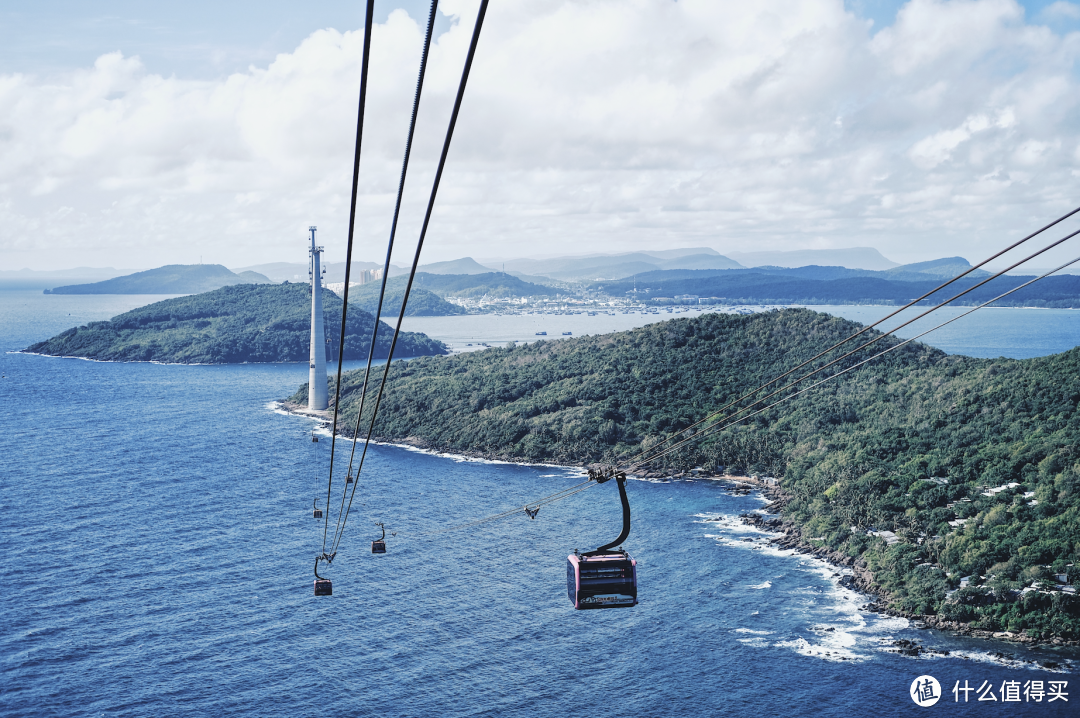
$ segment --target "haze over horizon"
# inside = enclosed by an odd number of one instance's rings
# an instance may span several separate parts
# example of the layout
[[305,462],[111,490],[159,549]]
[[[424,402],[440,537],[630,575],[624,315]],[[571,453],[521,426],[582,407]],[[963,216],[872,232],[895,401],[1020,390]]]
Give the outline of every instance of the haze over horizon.
[[[709,2],[522,0],[491,5],[421,264],[465,258],[569,256],[698,247],[729,253],[871,247],[900,265],[958,255],[975,262],[1078,204],[1080,171],[1079,4],[1073,2],[765,0],[744,8]],[[343,261],[359,69],[362,3],[331,2],[301,10],[286,3],[166,4],[149,7],[113,0],[91,7],[57,0],[0,14],[0,269],[148,268],[201,261],[235,267],[306,259],[306,226],[318,225],[328,261]],[[401,0],[379,5],[364,145],[355,260],[382,262],[428,4]],[[443,0],[394,263],[408,264],[477,4],[475,0]],[[1049,267],[1073,249],[1037,260]]]

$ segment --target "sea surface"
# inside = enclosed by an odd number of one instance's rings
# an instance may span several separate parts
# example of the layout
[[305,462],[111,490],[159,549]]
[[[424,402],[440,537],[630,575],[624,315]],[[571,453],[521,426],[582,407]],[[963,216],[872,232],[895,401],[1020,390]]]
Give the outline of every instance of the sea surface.
[[[923,307],[905,311],[877,326],[879,330],[889,332],[906,339],[933,330],[918,340],[949,353],[985,358],[1004,357],[1022,359],[1062,352],[1080,345],[1080,310],[1028,308],[984,308],[964,317],[971,307],[944,307],[921,319],[915,319],[927,310]],[[773,310],[773,306],[710,307],[684,307],[653,313],[612,310],[591,316],[584,312],[572,314],[536,313],[442,317],[409,317],[403,326],[406,330],[422,332],[447,343],[453,352],[476,351],[491,346],[558,340],[579,336],[623,331],[661,321],[696,316],[709,312],[737,313],[741,314]],[[867,324],[877,323],[897,311],[895,306],[846,306],[818,305],[807,308]],[[939,329],[933,329],[949,320],[955,320]]]
[[[721,481],[629,482],[634,528],[625,545],[639,561],[640,605],[631,609],[574,612],[565,595],[565,556],[615,538],[621,522],[613,481],[543,508],[533,521],[521,511],[507,520],[448,530],[581,482],[579,469],[470,461],[391,446],[373,446],[332,568],[333,597],[312,596],[314,555],[323,550],[323,525],[310,515],[314,499],[324,503],[330,441],[311,442],[315,421],[282,413],[278,403],[308,377],[305,364],[206,366],[104,363],[11,353],[78,323],[106,318],[161,297],[71,297],[0,291],[0,617],[0,715],[9,716],[646,716],[905,716],[921,710],[908,695],[912,682],[921,675],[935,676],[944,695],[932,711],[939,715],[1075,716],[1080,694],[1075,655],[950,636],[865,611],[866,598],[841,587],[837,570],[820,562],[769,547],[766,535],[739,523],[737,515],[763,507],[761,497],[733,495]],[[1003,703],[1000,689],[1014,681],[1067,682],[1068,700]],[[996,701],[955,700],[953,686],[992,687]],[[391,530],[386,556],[369,553],[378,520]],[[897,640],[913,640],[936,652],[914,657],[894,653]],[[341,501],[340,477],[333,487],[333,505]]]

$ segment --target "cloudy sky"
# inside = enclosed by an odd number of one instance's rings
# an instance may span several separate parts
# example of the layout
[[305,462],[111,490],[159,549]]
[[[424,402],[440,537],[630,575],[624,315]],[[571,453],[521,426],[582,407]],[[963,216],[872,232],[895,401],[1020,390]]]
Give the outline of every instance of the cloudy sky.
[[[975,261],[1080,202],[1080,3],[1001,0],[761,0],[751,3],[687,0],[492,0],[424,256],[428,260],[580,254],[709,245],[720,252],[873,246],[895,261],[908,262],[958,254]],[[331,262],[344,258],[362,35],[362,2],[260,0],[167,2],[42,0],[0,12],[0,269],[89,266],[142,267],[203,261],[235,267],[273,261],[305,261],[306,227],[317,224]],[[379,0],[360,190],[357,259],[378,260],[385,248],[428,4],[417,0]],[[399,241],[406,248],[415,239],[479,0],[442,0]]]

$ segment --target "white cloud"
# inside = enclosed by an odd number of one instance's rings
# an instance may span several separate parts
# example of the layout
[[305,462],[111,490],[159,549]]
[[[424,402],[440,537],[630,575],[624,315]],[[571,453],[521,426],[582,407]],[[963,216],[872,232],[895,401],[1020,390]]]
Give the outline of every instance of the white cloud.
[[[744,5],[701,0],[518,0],[491,4],[426,250],[428,259],[706,245],[725,250],[873,244],[900,261],[958,253],[973,254],[1074,203],[1080,121],[1077,112],[1077,40],[1025,22],[1021,8],[1012,0],[912,0],[899,13],[895,25],[876,34],[837,0],[768,0]],[[329,251],[341,254],[345,238],[362,32],[322,30],[270,64],[214,82],[159,76],[120,52],[101,56],[93,67],[60,77],[0,76],[0,261],[5,265],[81,264],[142,266],[207,257],[233,265],[303,257],[304,228],[318,223]],[[378,258],[388,230],[423,29],[400,10],[376,28],[358,211],[360,253]],[[443,7],[461,20],[440,37],[432,52],[401,236],[403,244],[414,239],[475,16],[476,0],[444,0]]]
[[1074,20],[1080,20],[1080,5],[1062,0],[1060,0],[1047,6],[1041,11],[1041,15],[1052,21]]

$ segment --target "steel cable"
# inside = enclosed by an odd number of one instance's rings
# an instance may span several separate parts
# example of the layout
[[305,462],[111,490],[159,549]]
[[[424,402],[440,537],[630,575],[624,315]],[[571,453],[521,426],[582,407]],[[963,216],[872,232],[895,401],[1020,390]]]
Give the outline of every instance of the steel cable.
[[[724,411],[759,392],[829,353],[913,306],[997,258],[1080,212],[1079,206],[965,271],[889,314],[876,322],[866,326],[853,334],[782,374],[735,399],[711,414],[664,439],[661,444],[674,440],[683,432],[692,429],[721,415]],[[654,446],[630,457],[624,461],[633,462],[643,455],[658,448]]]
[[[1067,267],[1080,261],[1080,256],[1066,263],[1004,293],[932,328],[901,342],[813,384],[754,412],[717,428],[725,419],[708,427],[697,434],[672,447],[667,451],[648,460],[655,460],[674,451],[690,442],[716,433],[751,418],[849,372],[901,347],[966,316]],[[626,469],[631,470],[646,462],[642,462]]]
[[[1080,233],[1079,229],[1004,269],[926,311],[837,358],[763,397],[719,420],[724,421],[746,411],[814,375],[838,363],[895,332],[932,313],[993,280],[1068,240]],[[636,455],[638,466],[666,454],[662,454],[641,459],[642,455],[654,450],[652,446],[650,449]],[[714,419],[719,412],[712,415]],[[698,421],[695,426],[703,423]]]
[[472,527],[522,514],[524,510],[534,507],[538,508],[564,499],[598,485],[593,479],[589,480],[580,484],[573,486],[551,495],[484,518],[442,529],[416,534],[397,534],[403,538],[422,538],[446,533]]
[[346,265],[336,386],[331,438],[330,462],[329,466],[326,511],[322,548],[325,555],[334,462],[343,360],[350,279],[358,188],[358,179],[367,91],[374,6],[374,0],[368,0],[366,5],[364,38],[362,54],[361,77],[351,191],[351,199],[348,232]]
[[[390,266],[411,153],[422,92],[426,71],[437,8],[438,0],[432,0],[427,24],[407,138],[392,222],[381,280],[380,288],[363,381],[361,386],[360,401],[347,471],[347,476],[351,475],[356,451],[356,443],[355,438],[359,432],[382,312]],[[349,490],[346,482],[342,495],[333,542],[336,547],[338,534],[341,528],[345,500]],[[338,391],[335,400],[335,418],[340,400],[340,372],[339,370]],[[358,469],[356,479],[358,486],[360,470]],[[387,363],[391,360],[388,354]],[[336,435],[336,424],[334,430]]]
[[[368,427],[357,471],[357,476],[361,472],[381,402],[393,356],[405,313],[410,292],[415,276],[434,206],[463,99],[466,86],[473,62],[489,0],[481,0],[476,21],[454,103],[420,233],[398,316],[390,348]],[[354,484],[344,516],[341,520],[334,543],[334,553],[336,553],[355,495],[356,484]]]

